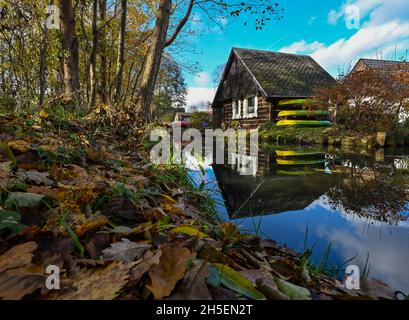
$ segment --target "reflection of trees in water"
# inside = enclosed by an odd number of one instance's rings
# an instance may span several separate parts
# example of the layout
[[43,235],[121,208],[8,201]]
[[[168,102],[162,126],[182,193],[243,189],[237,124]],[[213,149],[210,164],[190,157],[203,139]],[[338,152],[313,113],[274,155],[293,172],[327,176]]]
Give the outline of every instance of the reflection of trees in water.
[[408,194],[409,176],[407,171],[397,169],[393,160],[389,162],[379,163],[369,159],[351,159],[343,162],[343,165],[335,165],[335,170],[337,173],[333,175],[335,185],[329,189],[328,193],[329,203],[336,209],[342,209],[347,213],[357,214],[359,216],[394,224],[407,219],[405,215],[408,210],[406,206],[409,200]]

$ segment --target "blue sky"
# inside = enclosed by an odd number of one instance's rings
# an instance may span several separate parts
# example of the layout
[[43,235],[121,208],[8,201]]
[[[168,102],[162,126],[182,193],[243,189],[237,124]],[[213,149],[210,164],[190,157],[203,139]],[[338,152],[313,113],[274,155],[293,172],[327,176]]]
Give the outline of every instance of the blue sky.
[[191,38],[191,46],[196,53],[188,53],[184,56],[192,61],[198,61],[202,71],[194,74],[185,71],[185,77],[189,88],[188,101],[188,106],[204,100],[212,100],[214,93],[214,86],[211,75],[213,71],[217,66],[226,62],[232,47],[237,47],[305,54],[310,55],[335,77],[340,69],[346,71],[361,57],[391,59],[395,59],[395,45],[397,58],[406,56],[409,49],[409,0],[316,0],[312,1],[296,0],[283,0],[278,1],[285,10],[284,17],[281,21],[272,21],[261,31],[255,31],[253,25],[244,26],[245,17],[233,21],[219,20],[226,25],[223,30],[209,24],[203,11],[197,10],[188,28],[200,31],[197,36]]

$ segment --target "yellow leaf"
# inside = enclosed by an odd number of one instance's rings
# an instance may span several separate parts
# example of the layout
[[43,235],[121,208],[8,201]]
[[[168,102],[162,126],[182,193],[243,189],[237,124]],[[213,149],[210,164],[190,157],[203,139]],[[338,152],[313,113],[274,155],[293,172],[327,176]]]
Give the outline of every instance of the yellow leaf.
[[12,150],[17,151],[23,153],[27,152],[32,149],[31,148],[30,144],[23,140],[15,140],[17,141],[12,141],[8,143],[8,145]]
[[219,278],[220,282],[226,287],[239,293],[252,299],[258,300],[261,299],[265,299],[264,295],[256,289],[254,287],[250,280],[249,280],[244,277],[238,272],[226,265],[220,264],[215,262],[213,265],[219,274],[214,275],[214,277]]
[[44,119],[48,117],[49,116],[47,112],[42,109],[39,113],[40,118]]
[[178,202],[174,200],[174,199],[167,195],[163,194],[161,194],[161,196],[172,203],[176,203]]
[[208,235],[192,227],[177,227],[171,230],[170,231],[170,232],[175,233],[179,233],[197,237],[202,238],[209,237]]

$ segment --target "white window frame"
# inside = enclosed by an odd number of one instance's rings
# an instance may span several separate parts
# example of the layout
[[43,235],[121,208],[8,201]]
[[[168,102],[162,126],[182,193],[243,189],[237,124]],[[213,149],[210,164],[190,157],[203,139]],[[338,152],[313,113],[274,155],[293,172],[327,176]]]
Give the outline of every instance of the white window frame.
[[236,114],[237,108],[237,101],[233,101],[232,104],[232,119],[236,119],[237,117],[237,112]]
[[[253,96],[246,98],[244,104],[245,104],[244,111],[244,118],[250,119],[253,118],[257,118],[258,116],[258,97],[256,96]],[[255,102],[254,111],[253,113],[248,113],[249,100],[250,98],[254,98]]]
[[241,116],[242,110],[242,100],[234,100],[232,104],[232,119],[241,119],[242,115]]

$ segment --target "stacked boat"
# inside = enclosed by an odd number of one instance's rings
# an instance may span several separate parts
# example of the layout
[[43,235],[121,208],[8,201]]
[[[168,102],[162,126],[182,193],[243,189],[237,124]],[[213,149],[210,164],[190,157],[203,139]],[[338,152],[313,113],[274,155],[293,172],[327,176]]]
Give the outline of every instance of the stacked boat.
[[307,127],[319,127],[330,126],[330,121],[328,121],[328,111],[322,110],[313,110],[305,109],[306,99],[294,99],[290,100],[283,100],[279,101],[279,106],[281,110],[278,114],[278,119],[277,126],[286,127],[284,126]]

